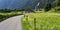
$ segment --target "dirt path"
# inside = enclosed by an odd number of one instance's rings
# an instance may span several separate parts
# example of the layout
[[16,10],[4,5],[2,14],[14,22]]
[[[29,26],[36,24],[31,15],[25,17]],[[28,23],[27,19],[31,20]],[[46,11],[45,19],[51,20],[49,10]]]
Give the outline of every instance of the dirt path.
[[23,15],[19,15],[21,16],[17,16],[9,18],[4,21],[0,22],[0,30],[22,30],[21,18]]

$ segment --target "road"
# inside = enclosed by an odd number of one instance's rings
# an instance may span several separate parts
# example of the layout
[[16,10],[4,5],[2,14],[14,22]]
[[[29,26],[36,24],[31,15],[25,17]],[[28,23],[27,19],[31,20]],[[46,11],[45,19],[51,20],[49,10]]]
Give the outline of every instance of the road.
[[22,29],[21,18],[23,15],[19,15],[21,16],[17,16],[9,18],[4,21],[0,22],[0,30],[24,30]]

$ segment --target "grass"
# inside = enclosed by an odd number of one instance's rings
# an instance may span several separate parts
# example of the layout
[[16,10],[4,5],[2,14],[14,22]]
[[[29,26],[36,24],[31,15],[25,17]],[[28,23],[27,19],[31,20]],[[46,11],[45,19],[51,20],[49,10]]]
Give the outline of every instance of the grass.
[[22,11],[17,11],[5,12],[1,11],[3,12],[0,12],[0,22],[10,17],[18,15],[22,15]]
[[34,26],[35,28],[34,23],[34,19],[36,19],[36,30],[60,30],[60,14],[58,13],[50,13],[46,12],[48,13],[42,12],[44,13],[38,12],[36,13],[30,13],[24,17],[22,17],[22,20],[23,30],[34,30]]

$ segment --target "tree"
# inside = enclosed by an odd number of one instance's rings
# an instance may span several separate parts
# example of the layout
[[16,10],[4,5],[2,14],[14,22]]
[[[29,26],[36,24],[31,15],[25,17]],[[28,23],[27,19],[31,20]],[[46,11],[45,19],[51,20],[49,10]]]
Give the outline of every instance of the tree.
[[60,0],[56,0],[57,7],[58,6],[60,6]]
[[49,11],[51,8],[51,3],[48,3],[46,4],[44,10],[45,8],[45,12]]

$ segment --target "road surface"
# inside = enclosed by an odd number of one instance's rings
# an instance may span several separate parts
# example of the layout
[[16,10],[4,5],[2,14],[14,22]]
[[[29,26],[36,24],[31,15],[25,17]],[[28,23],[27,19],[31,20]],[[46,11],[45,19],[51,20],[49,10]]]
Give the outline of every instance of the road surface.
[[23,15],[19,15],[21,16],[17,16],[9,18],[4,21],[0,22],[0,30],[22,30],[21,18]]

